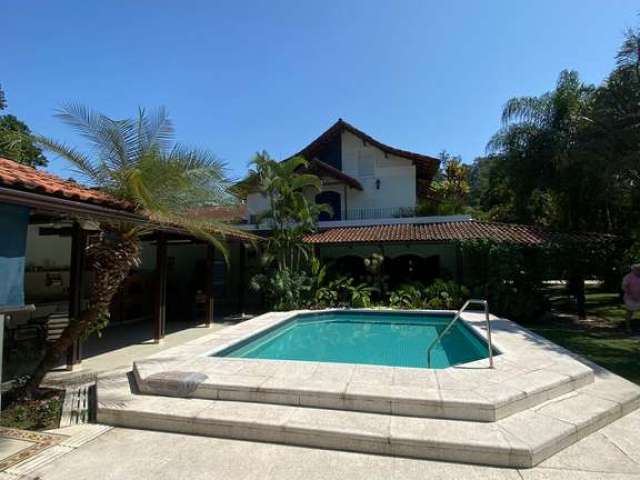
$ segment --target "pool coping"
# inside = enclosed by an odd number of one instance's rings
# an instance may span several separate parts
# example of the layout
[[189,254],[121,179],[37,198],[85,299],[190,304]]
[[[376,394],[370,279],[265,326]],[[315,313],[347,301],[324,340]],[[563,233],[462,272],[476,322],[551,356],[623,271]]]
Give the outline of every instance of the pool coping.
[[[164,396],[271,403],[411,416],[492,422],[572,391],[593,382],[593,370],[568,351],[508,320],[492,316],[493,346],[500,354],[494,357],[495,368],[490,370],[486,359],[436,370],[418,368],[281,360],[264,360],[210,356],[273,329],[299,314],[339,311],[337,309],[271,312],[200,338],[134,363],[133,373],[141,393]],[[465,313],[461,319],[481,338],[486,339],[486,328],[483,314]],[[443,310],[412,310],[405,313],[450,314],[454,312]],[[355,312],[367,312],[371,309],[351,309]]]

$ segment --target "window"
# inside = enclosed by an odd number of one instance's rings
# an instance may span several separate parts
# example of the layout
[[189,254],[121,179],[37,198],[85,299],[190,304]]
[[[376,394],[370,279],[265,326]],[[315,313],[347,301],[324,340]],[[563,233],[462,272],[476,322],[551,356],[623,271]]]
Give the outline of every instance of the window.
[[341,206],[341,198],[339,193],[331,191],[325,191],[316,195],[315,200],[316,204],[326,204],[330,206],[334,213],[331,214],[323,212],[320,214],[319,221],[341,220],[342,215]]

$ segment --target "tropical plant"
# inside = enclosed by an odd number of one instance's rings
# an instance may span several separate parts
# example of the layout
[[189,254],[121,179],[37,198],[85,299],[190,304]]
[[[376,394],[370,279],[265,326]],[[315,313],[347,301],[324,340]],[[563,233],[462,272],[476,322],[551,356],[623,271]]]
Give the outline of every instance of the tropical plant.
[[99,234],[87,249],[87,266],[93,270],[94,279],[87,307],[69,323],[57,341],[48,348],[27,385],[27,391],[34,391],[46,373],[75,341],[103,328],[108,320],[111,300],[132,267],[139,263],[140,250],[139,237],[167,224],[174,228],[180,228],[211,243],[226,256],[227,252],[223,241],[225,234],[237,232],[232,228],[222,223],[190,218],[189,210],[208,204],[229,202],[224,164],[207,152],[183,147],[174,142],[172,124],[165,110],[161,108],[152,114],[140,109],[136,119],[115,120],[79,105],[71,104],[64,107],[56,116],[77,131],[92,146],[89,153],[45,137],[37,137],[39,145],[70,162],[78,174],[91,185],[129,204],[142,215],[153,220],[138,222],[101,220]]
[[365,280],[372,288],[373,292],[378,299],[382,298],[386,296],[387,284],[389,276],[384,274],[383,266],[384,264],[384,256],[380,253],[376,252],[363,259],[364,266],[367,273]]
[[469,298],[469,291],[465,286],[460,285],[453,281],[448,281],[441,279],[435,279],[432,283],[427,286],[419,282],[408,283],[402,284],[392,291],[389,298],[389,304],[392,308],[407,309],[456,309],[461,307],[464,302]]
[[257,292],[264,292],[267,301],[273,310],[280,311],[293,310],[303,308],[309,304],[313,289],[313,279],[303,271],[294,271],[285,267],[284,269],[273,269],[267,274],[257,274],[252,277],[250,287]]
[[432,195],[428,200],[424,200],[419,204],[417,209],[419,215],[450,215],[464,213],[468,210],[470,199],[469,200],[470,185],[469,180],[470,170],[469,166],[464,164],[461,157],[450,154],[446,151],[440,152],[440,168],[431,185]]
[[389,302],[389,307],[400,309],[419,309],[423,308],[424,304],[422,296],[425,288],[424,285],[418,282],[410,283],[401,284],[390,293]]
[[337,299],[336,307],[367,308],[371,306],[371,296],[374,288],[363,282],[357,283],[352,277],[340,276],[327,285],[328,290],[335,292]]
[[320,213],[324,211],[330,212],[329,207],[309,200],[310,194],[320,190],[320,180],[317,176],[307,172],[308,163],[303,157],[294,157],[282,162],[272,159],[265,151],[256,155],[252,161],[253,167],[245,184],[250,184],[267,199],[269,208],[258,216],[258,223],[267,223],[272,229],[262,256],[262,265],[266,273],[258,274],[252,281],[253,288],[264,292],[271,306],[279,310],[297,308],[309,301],[312,281],[306,272],[313,267],[313,251],[311,246],[303,242],[304,235],[314,230]]

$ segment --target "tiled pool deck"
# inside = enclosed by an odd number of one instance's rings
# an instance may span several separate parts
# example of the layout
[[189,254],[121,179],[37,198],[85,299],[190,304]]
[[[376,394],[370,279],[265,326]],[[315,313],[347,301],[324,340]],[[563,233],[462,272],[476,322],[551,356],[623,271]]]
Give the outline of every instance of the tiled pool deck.
[[[389,455],[525,468],[531,467],[640,406],[640,388],[585,361],[508,320],[493,319],[494,346],[501,352],[495,358],[495,369],[489,369],[487,360],[436,370],[347,364],[212,357],[211,355],[272,328],[302,312],[271,313],[203,337],[134,363],[133,371],[105,377],[98,384],[98,420],[113,425]],[[469,313],[462,318],[484,337],[483,316]]]

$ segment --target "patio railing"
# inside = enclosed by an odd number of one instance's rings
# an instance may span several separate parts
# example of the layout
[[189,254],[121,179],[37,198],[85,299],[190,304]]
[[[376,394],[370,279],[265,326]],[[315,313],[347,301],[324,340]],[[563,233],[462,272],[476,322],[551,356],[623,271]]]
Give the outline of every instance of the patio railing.
[[[360,220],[380,219],[401,218],[411,218],[415,217],[417,212],[415,207],[385,207],[381,208],[363,208],[343,209],[338,217],[335,214],[333,218],[327,218],[323,215],[320,221]],[[258,215],[250,215],[249,220],[249,224],[254,225],[258,223]],[[260,223],[266,226],[270,224],[269,219],[263,219]]]

